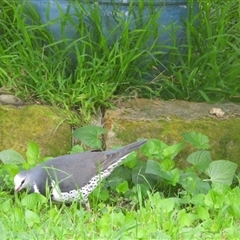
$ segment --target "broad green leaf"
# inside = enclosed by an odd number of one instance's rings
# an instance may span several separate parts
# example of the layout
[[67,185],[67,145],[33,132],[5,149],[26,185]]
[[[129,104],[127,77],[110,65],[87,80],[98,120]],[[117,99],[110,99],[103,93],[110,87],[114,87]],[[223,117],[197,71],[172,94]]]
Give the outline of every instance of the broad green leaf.
[[125,216],[123,213],[124,212],[118,211],[120,212],[114,211],[113,213],[112,211],[112,216],[111,216],[113,220],[114,218],[114,222],[118,225],[118,224],[122,224],[124,222]]
[[162,174],[162,170],[160,164],[157,162],[152,160],[148,160],[146,166],[146,170],[144,171],[148,174],[152,174],[158,176],[160,176]]
[[14,205],[12,205],[11,212],[13,214],[15,221],[20,222],[22,222],[24,218],[24,213],[21,208],[17,207],[14,207]]
[[192,132],[188,132],[186,133],[182,133],[183,138],[188,142],[194,145],[196,148],[201,149],[209,149],[210,147],[209,142],[209,138],[205,135],[200,133]]
[[165,158],[165,159],[161,161],[160,165],[163,171],[168,171],[172,170],[175,165],[175,163],[173,159],[169,158]]
[[70,152],[72,154],[77,153],[84,152],[84,148],[80,145],[76,144],[78,145],[73,146]]
[[59,216],[59,211],[55,208],[50,208],[48,211],[48,217],[52,220],[53,220],[57,217]]
[[190,163],[196,168],[200,171],[205,171],[209,166],[209,165],[211,162],[212,161],[210,152],[209,151],[205,151],[201,150],[199,151],[197,151],[189,155],[186,160]]
[[178,224],[181,226],[190,226],[191,222],[191,220],[188,212],[187,214],[185,209],[182,210],[180,210],[178,214]]
[[11,149],[7,150],[4,150],[0,152],[0,160],[5,164],[21,164],[25,162],[24,158],[17,152]]
[[119,193],[121,193],[125,194],[129,189],[128,182],[126,181],[125,181],[121,182],[121,183],[117,185],[116,191]]
[[208,210],[205,210],[207,209],[201,206],[198,206],[197,209],[197,213],[199,217],[201,220],[205,220],[209,219],[209,215]]
[[109,195],[110,197],[109,192],[107,189],[102,189],[99,195],[99,199],[103,200],[101,201],[107,201],[105,200],[109,199]]
[[106,230],[107,234],[110,230],[110,227],[112,219],[112,216],[109,214],[104,214],[101,218],[97,219],[96,223],[95,223],[99,228],[99,230],[100,228],[102,232],[105,232]]
[[[151,174],[158,177],[157,178],[159,181],[160,179],[165,180],[169,183],[175,186],[178,182],[179,180],[179,171],[177,168],[170,171],[163,170],[161,166],[162,165],[157,162],[152,160],[148,160],[146,166],[145,174]],[[170,161],[172,161],[171,159]]]
[[12,199],[9,199],[5,198],[5,201],[1,202],[0,209],[1,212],[5,212],[7,213],[12,212],[13,204]]
[[230,189],[227,193],[228,194],[225,194],[226,202],[230,207],[231,205],[232,211],[233,209],[233,214],[236,218],[240,218],[240,203],[239,205],[240,193],[239,186],[235,187],[234,189]]
[[149,139],[146,144],[143,145],[140,149],[141,153],[146,156],[150,159],[156,158],[156,159],[160,160],[164,158],[163,154],[163,150],[167,147],[168,147],[168,145],[161,141],[157,139]]
[[19,166],[15,164],[5,164],[1,166],[1,172],[5,173],[4,174],[4,177],[6,177],[6,175],[10,175],[8,176],[13,177],[19,172]]
[[133,152],[130,154],[125,158],[123,163],[125,164],[123,165],[129,168],[132,169],[137,165],[138,160],[138,156],[136,152]]
[[233,215],[237,217],[235,218],[238,218],[239,220],[240,216],[240,210],[239,201],[238,203],[239,199],[235,199],[237,200],[233,203],[232,204]]
[[226,160],[219,160],[211,162],[208,168],[205,172],[210,178],[209,181],[211,181],[213,183],[218,183],[222,184],[231,185],[235,172],[237,168],[237,164]]
[[72,135],[76,138],[83,142],[86,145],[92,148],[102,149],[102,142],[100,138],[99,139],[100,135],[101,135],[106,133],[106,129],[105,129],[101,127],[92,125],[88,125],[77,129],[74,131]]
[[204,204],[205,194],[201,193],[197,194],[194,194],[191,199],[190,201],[191,203],[192,204],[196,206],[204,206]]
[[169,146],[163,149],[163,156],[165,157],[169,157],[170,159],[174,159],[175,156],[182,150],[185,145],[185,143],[183,142],[179,143],[178,143],[171,146]]
[[171,185],[176,186],[176,185],[179,181],[179,170],[176,168],[170,171],[165,172],[164,180],[165,178]]
[[40,220],[39,215],[32,211],[28,210],[26,210],[25,213],[25,220],[27,224],[27,225],[31,227],[32,226],[36,223],[40,223]]
[[231,186],[224,184],[219,183],[216,183],[212,184],[212,189],[213,189],[219,193],[220,193],[224,195],[225,195],[231,191]]
[[31,209],[32,210],[36,208],[36,207],[39,203],[42,204],[47,202],[47,198],[42,195],[38,193],[33,193],[31,194],[27,194],[21,201],[21,203],[24,207],[25,205],[27,209]]
[[40,154],[39,147],[35,142],[31,141],[28,144],[28,146],[26,154],[27,159],[27,163],[31,165],[36,165],[36,163],[38,163],[39,158]]
[[173,198],[164,198],[166,199],[161,199],[160,201],[160,205],[164,212],[168,212],[168,213],[172,211],[173,211],[175,204],[175,199]]
[[93,191],[91,196],[93,196],[97,198],[97,199],[101,199],[103,201],[107,201],[105,200],[109,199],[109,192],[106,188],[102,186],[99,186]]
[[214,189],[212,189],[206,194],[204,202],[207,206],[212,208],[219,209],[223,207],[224,203],[224,194],[218,192]]
[[128,168],[127,168],[122,165],[122,166],[117,167],[113,172],[108,178],[108,179],[104,185],[107,187],[109,187],[114,190],[115,190],[119,182],[121,182],[123,179],[127,181],[131,181],[132,179],[132,170]]
[[184,173],[180,174],[179,185],[180,183],[185,190],[193,195],[195,195],[201,193],[205,194],[210,190],[210,186],[208,182],[205,182],[201,179],[200,179],[196,173],[192,172],[193,173]]

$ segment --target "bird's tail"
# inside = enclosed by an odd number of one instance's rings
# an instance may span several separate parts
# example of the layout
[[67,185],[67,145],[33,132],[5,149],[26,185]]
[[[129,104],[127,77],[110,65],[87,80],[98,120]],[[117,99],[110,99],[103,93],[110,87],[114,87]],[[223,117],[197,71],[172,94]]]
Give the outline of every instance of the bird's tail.
[[109,150],[105,153],[109,154],[120,153],[121,156],[123,156],[127,155],[133,151],[139,148],[147,142],[147,141],[148,140],[145,139],[141,140],[137,142],[132,143],[120,148],[113,150]]

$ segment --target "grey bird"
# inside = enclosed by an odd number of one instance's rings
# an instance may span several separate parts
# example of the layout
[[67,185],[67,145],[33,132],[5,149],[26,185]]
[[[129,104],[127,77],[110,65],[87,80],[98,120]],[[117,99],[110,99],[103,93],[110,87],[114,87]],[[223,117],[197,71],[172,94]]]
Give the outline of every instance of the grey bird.
[[109,150],[101,152],[97,152],[89,151],[81,153],[64,155],[57,157],[38,165],[30,170],[21,171],[14,178],[15,191],[19,191],[23,189],[28,189],[29,194],[34,192],[42,194],[46,196],[47,192],[50,191],[52,200],[59,202],[66,202],[79,201],[86,205],[87,210],[90,210],[90,206],[88,200],[88,196],[98,185],[101,180],[109,176],[122,160],[127,157],[130,153],[145,144],[147,140],[142,140],[114,150]]

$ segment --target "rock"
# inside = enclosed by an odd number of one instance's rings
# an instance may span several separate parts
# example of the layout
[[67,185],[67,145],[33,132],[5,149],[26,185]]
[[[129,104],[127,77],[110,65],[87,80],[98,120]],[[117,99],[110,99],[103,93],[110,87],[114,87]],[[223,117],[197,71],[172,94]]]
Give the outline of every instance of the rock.
[[0,94],[0,105],[7,105],[22,106],[24,105],[24,102],[19,98],[13,95],[6,94],[2,94],[1,96]]
[[70,125],[64,122],[66,117],[61,109],[53,107],[42,106],[34,105],[30,106],[25,106],[21,108],[16,108],[11,106],[7,106],[3,105],[5,106],[0,106],[0,151],[8,149],[13,149],[20,153],[25,157],[27,146],[29,141],[33,141],[37,143],[41,151],[41,157],[52,156],[56,156],[60,155],[65,154],[71,149],[71,130]]
[[210,114],[216,115],[218,117],[223,117],[225,114],[224,110],[223,112],[222,109],[218,108],[213,108],[210,110]]
[[[120,102],[115,110],[107,110],[105,116],[104,122],[108,132],[106,139],[106,146],[109,148],[114,145],[124,145],[130,142],[134,141],[138,138],[156,138],[165,142],[170,145],[174,144],[183,140],[180,133],[187,132],[199,132],[208,136],[210,140],[212,158],[216,160],[219,159],[232,160],[239,164],[240,162],[240,104],[234,103],[217,103],[215,104],[178,101],[148,100],[146,99],[134,99],[123,102]],[[190,145],[176,158],[185,165],[186,156],[195,150]],[[217,108],[224,112],[220,117],[210,114],[210,109]]]

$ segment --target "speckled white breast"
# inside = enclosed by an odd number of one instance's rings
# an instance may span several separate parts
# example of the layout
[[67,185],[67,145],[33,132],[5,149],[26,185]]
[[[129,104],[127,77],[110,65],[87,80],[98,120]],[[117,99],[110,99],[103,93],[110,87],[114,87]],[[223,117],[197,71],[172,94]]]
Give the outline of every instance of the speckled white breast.
[[53,200],[59,202],[70,202],[79,200],[85,202],[87,202],[88,195],[95,189],[101,180],[109,176],[111,173],[116,167],[126,156],[124,156],[124,157],[120,159],[115,163],[109,166],[108,168],[101,172],[97,175],[91,178],[91,179],[88,184],[87,184],[80,189],[74,189],[68,192],[61,192],[58,185],[52,180],[51,184],[52,188],[52,190],[51,195]]

